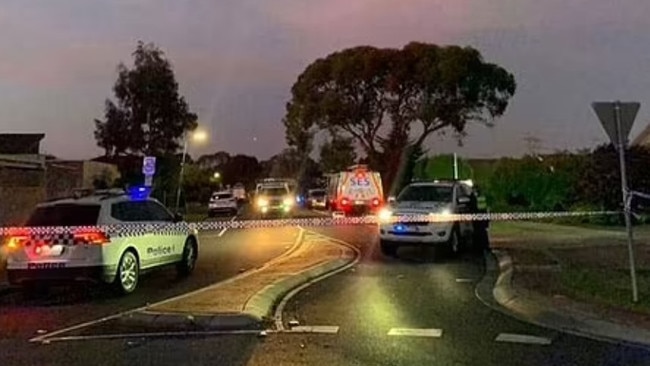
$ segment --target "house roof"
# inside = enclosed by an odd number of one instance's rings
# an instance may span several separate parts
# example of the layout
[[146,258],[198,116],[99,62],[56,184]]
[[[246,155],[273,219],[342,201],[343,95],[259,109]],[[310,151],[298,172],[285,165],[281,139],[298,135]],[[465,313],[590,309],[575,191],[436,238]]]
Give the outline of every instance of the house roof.
[[39,154],[40,142],[46,134],[31,134],[27,133],[23,134],[16,133],[18,134],[6,133],[8,134],[0,134],[0,154],[14,155],[25,154]]

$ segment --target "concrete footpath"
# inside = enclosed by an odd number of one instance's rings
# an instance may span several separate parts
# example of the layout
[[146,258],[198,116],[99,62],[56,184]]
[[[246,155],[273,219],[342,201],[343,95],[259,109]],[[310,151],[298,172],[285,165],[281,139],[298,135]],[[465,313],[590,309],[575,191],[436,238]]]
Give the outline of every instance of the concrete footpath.
[[212,330],[257,329],[269,328],[272,322],[271,314],[274,308],[285,294],[303,284],[352,263],[357,257],[356,251],[349,247],[312,232],[301,230],[301,234],[295,245],[288,252],[257,269],[243,273],[233,278],[199,290],[157,303],[151,304],[143,310],[125,315],[119,321],[125,325],[136,325],[140,327],[152,327],[165,330],[171,329],[178,330]]

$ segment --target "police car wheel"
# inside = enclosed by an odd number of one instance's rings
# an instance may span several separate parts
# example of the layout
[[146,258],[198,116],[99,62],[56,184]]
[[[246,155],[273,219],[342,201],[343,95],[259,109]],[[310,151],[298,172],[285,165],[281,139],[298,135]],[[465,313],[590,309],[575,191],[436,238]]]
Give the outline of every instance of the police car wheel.
[[488,234],[487,229],[483,227],[479,227],[474,230],[473,235],[473,246],[476,251],[480,252],[484,250],[489,248],[489,238]]
[[181,261],[177,265],[177,271],[179,275],[184,276],[191,274],[194,269],[197,258],[197,248],[195,242],[191,239],[187,239],[184,246],[183,253]]
[[131,250],[128,250],[123,253],[119,263],[114,285],[119,292],[123,294],[128,294],[133,292],[137,287],[139,279],[139,261],[135,253]]
[[397,251],[398,247],[395,245],[391,243],[381,240],[380,241],[380,249],[383,255],[391,257],[395,257],[397,255]]

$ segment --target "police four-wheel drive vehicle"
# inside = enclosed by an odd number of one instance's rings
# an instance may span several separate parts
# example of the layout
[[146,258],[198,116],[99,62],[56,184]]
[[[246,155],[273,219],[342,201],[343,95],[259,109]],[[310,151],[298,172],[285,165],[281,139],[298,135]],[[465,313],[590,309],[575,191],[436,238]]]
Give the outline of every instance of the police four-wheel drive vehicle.
[[[194,269],[198,254],[198,233],[182,221],[180,217],[171,213],[158,201],[148,197],[148,188],[140,187],[128,193],[122,190],[97,191],[84,195],[42,203],[37,206],[26,223],[26,227],[11,233],[5,240],[7,251],[7,275],[11,284],[32,288],[32,285],[64,280],[97,280],[114,285],[119,292],[127,294],[135,290],[142,272],[167,265],[175,265],[179,275],[189,275]],[[67,227],[64,233],[60,227]]]
[[402,246],[424,246],[443,247],[452,254],[456,254],[462,249],[464,245],[471,242],[479,246],[485,244],[479,241],[484,239],[487,235],[482,235],[487,228],[487,221],[471,220],[458,220],[457,215],[478,213],[476,192],[473,191],[471,181],[449,180],[438,180],[431,182],[418,182],[412,183],[405,187],[397,197],[389,200],[389,205],[380,211],[378,228],[382,253],[389,256],[395,256],[398,248]]

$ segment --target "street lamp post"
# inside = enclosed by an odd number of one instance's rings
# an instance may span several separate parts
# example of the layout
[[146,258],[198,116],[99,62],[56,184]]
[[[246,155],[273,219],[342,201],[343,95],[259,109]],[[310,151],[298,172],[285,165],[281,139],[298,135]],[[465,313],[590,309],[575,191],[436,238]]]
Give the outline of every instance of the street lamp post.
[[177,214],[179,211],[180,199],[182,183],[183,180],[184,168],[187,152],[188,143],[187,138],[187,132],[185,132],[184,135],[183,140],[184,142],[183,147],[183,151],[181,160],[179,178],[178,182],[176,198],[175,211]]
[[[179,212],[180,200],[183,179],[184,171],[184,167],[186,162],[186,158],[188,150],[188,143],[189,145],[188,136],[188,132],[186,131],[183,136],[183,151],[181,160],[179,177],[176,198],[176,203],[175,208],[176,212]],[[207,133],[201,130],[197,130],[190,136],[193,140],[199,142],[207,140]]]

